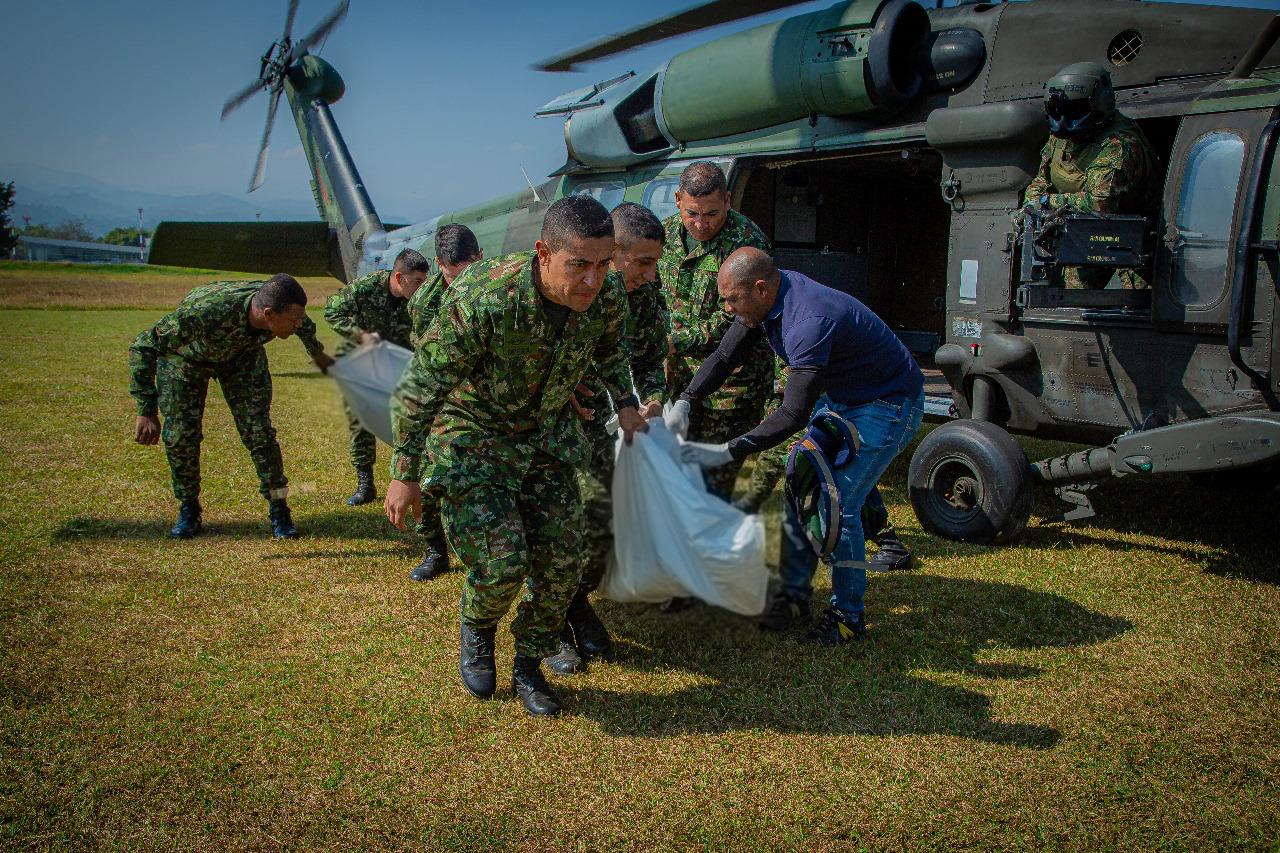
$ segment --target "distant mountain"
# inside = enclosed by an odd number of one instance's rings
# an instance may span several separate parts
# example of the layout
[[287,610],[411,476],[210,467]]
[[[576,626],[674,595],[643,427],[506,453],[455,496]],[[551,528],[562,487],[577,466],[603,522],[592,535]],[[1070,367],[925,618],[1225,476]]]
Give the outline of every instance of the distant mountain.
[[[186,194],[162,194],[113,186],[85,175],[28,164],[0,163],[0,180],[15,182],[16,191],[13,221],[21,228],[24,215],[34,224],[56,225],[68,219],[79,218],[96,234],[103,234],[115,227],[136,227],[139,207],[144,208],[143,223],[149,229],[162,220],[195,221],[253,221],[259,213],[263,221],[314,220],[319,218],[314,205],[307,201],[274,199],[250,200],[218,193]],[[385,221],[406,222],[405,218],[392,216]]]

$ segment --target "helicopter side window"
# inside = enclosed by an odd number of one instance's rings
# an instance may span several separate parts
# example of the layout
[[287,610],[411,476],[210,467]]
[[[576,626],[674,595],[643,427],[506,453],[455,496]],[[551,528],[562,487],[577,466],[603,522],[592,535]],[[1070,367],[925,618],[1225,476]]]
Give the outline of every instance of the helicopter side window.
[[675,193],[679,185],[678,177],[653,180],[646,188],[643,198],[643,204],[651,210],[660,220],[664,220],[677,212]]
[[1214,131],[1206,134],[1196,141],[1188,155],[1179,193],[1175,224],[1176,231],[1171,268],[1171,294],[1178,303],[1188,307],[1200,307],[1216,302],[1223,294],[1223,271],[1227,265],[1232,223],[1245,150],[1244,140],[1232,132]]
[[572,190],[572,195],[587,195],[599,201],[607,210],[611,210],[623,201],[625,190],[625,183],[618,181],[606,181],[608,182],[591,183],[580,185]]

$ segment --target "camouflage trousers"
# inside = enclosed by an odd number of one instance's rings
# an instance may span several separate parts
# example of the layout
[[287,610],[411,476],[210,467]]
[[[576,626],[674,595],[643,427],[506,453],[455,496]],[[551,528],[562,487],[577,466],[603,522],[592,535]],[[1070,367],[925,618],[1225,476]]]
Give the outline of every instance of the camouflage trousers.
[[449,487],[443,502],[444,524],[451,549],[465,565],[467,573],[460,605],[461,623],[473,627],[494,627],[521,595],[511,627],[517,653],[542,659],[555,654],[568,605],[579,585],[581,572],[582,510],[572,467],[539,451],[522,482],[486,482],[461,488]]
[[1063,286],[1067,289],[1105,289],[1111,279],[1113,272],[1118,276],[1122,290],[1145,289],[1150,286],[1138,270],[1127,268],[1120,269],[1084,267],[1063,267],[1062,272]]
[[421,513],[415,525],[415,533],[421,536],[429,542],[436,541],[446,538],[443,525],[442,506],[443,491],[436,487],[430,487],[424,484],[422,488],[422,498]]
[[209,380],[216,379],[221,387],[243,444],[248,450],[256,471],[263,497],[283,496],[287,481],[283,468],[282,454],[270,418],[272,383],[265,349],[260,348],[229,364],[205,364],[189,361],[179,356],[160,358],[157,369],[157,386],[162,424],[162,438],[171,471],[173,492],[179,501],[196,500],[200,492],[200,449],[203,436],[202,425]]
[[[726,409],[709,409],[700,406],[691,411],[688,440],[710,443],[724,443],[749,431],[760,423],[764,416],[765,400],[752,400],[739,398],[738,404]],[[726,500],[731,500],[735,483],[743,463],[739,461],[703,471],[708,491]]]
[[613,510],[611,491],[615,463],[614,450],[617,436],[611,436],[598,424],[585,424],[590,446],[590,456],[587,466],[577,472],[577,480],[584,508],[585,524],[581,589],[586,592],[594,591],[602,580],[614,542],[612,526]]
[[358,469],[372,467],[376,460],[376,447],[377,439],[373,434],[364,429],[355,413],[344,398],[343,405],[350,435],[350,459],[354,468]]
[[[786,460],[791,448],[801,437],[803,433],[797,433],[785,442],[757,455],[743,500],[759,506],[769,499],[785,473]],[[881,534],[894,534],[886,508],[877,487],[873,486],[861,510],[862,527],[868,539],[877,539]]]
[[743,499],[744,503],[760,506],[769,499],[785,473],[786,460],[790,447],[799,439],[798,435],[781,445],[756,455]]

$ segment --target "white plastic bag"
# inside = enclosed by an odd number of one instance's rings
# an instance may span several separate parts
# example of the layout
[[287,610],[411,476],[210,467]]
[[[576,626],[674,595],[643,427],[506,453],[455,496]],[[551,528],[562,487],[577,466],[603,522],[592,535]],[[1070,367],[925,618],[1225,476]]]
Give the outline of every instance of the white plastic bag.
[[615,557],[601,583],[600,594],[615,601],[659,602],[673,597],[692,596],[743,615],[756,615],[764,610],[768,577],[764,559],[764,527],[760,516],[745,514],[705,491],[700,471],[679,461],[679,440],[658,418],[649,422],[649,432],[637,434],[631,446],[619,446],[612,487],[614,519]]
[[392,444],[392,432],[390,414],[390,399],[402,373],[412,357],[412,351],[391,343],[380,341],[375,343],[360,346],[336,360],[329,370],[329,375],[336,380],[344,396],[365,429],[387,444]]

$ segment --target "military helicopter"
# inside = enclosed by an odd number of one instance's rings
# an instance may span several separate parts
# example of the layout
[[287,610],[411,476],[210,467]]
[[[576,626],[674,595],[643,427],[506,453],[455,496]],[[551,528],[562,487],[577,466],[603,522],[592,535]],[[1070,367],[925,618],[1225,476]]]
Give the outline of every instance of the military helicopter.
[[[566,163],[541,184],[415,225],[387,228],[375,210],[330,111],[345,89],[337,70],[309,51],[348,11],[345,1],[303,39],[290,38],[297,2],[290,0],[284,35],[264,54],[258,78],[226,103],[224,115],[261,90],[270,95],[269,116],[253,184],[259,183],[273,116],[282,93],[293,115],[312,173],[320,223],[161,223],[150,261],[263,272],[329,273],[342,280],[385,266],[405,246],[431,253],[436,228],[455,221],[471,227],[487,256],[531,248],[548,204],[567,194],[588,193],[610,208],[626,199],[670,216],[679,174],[691,160],[712,160],[727,173],[734,207],[758,223],[773,242],[778,263],[858,296],[894,328],[926,371],[928,413],[945,422],[918,444],[908,474],[913,506],[925,529],[952,540],[1010,543],[1025,529],[1035,488],[1050,487],[1066,502],[1065,521],[1093,515],[1087,491],[1108,478],[1179,473],[1275,484],[1280,456],[1280,296],[1277,291],[1280,183],[1275,141],[1280,120],[1280,17],[1269,11],[1130,0],[1030,0],[927,9],[913,0],[855,0],[743,30],[686,50],[650,73],[630,73],[560,96],[535,112],[564,120]],[[1161,160],[1159,203],[1119,237],[1106,217],[1081,217],[1017,239],[1012,221],[1048,133],[1042,102],[1044,80],[1082,59],[1103,64],[1113,77],[1118,108],[1141,125]],[[783,0],[717,0],[547,60],[541,68],[560,70],[657,40],[795,4]],[[1066,290],[1051,273],[1065,264],[1141,267],[1148,289]],[[1012,433],[1090,444],[1087,450],[1031,463]]]

